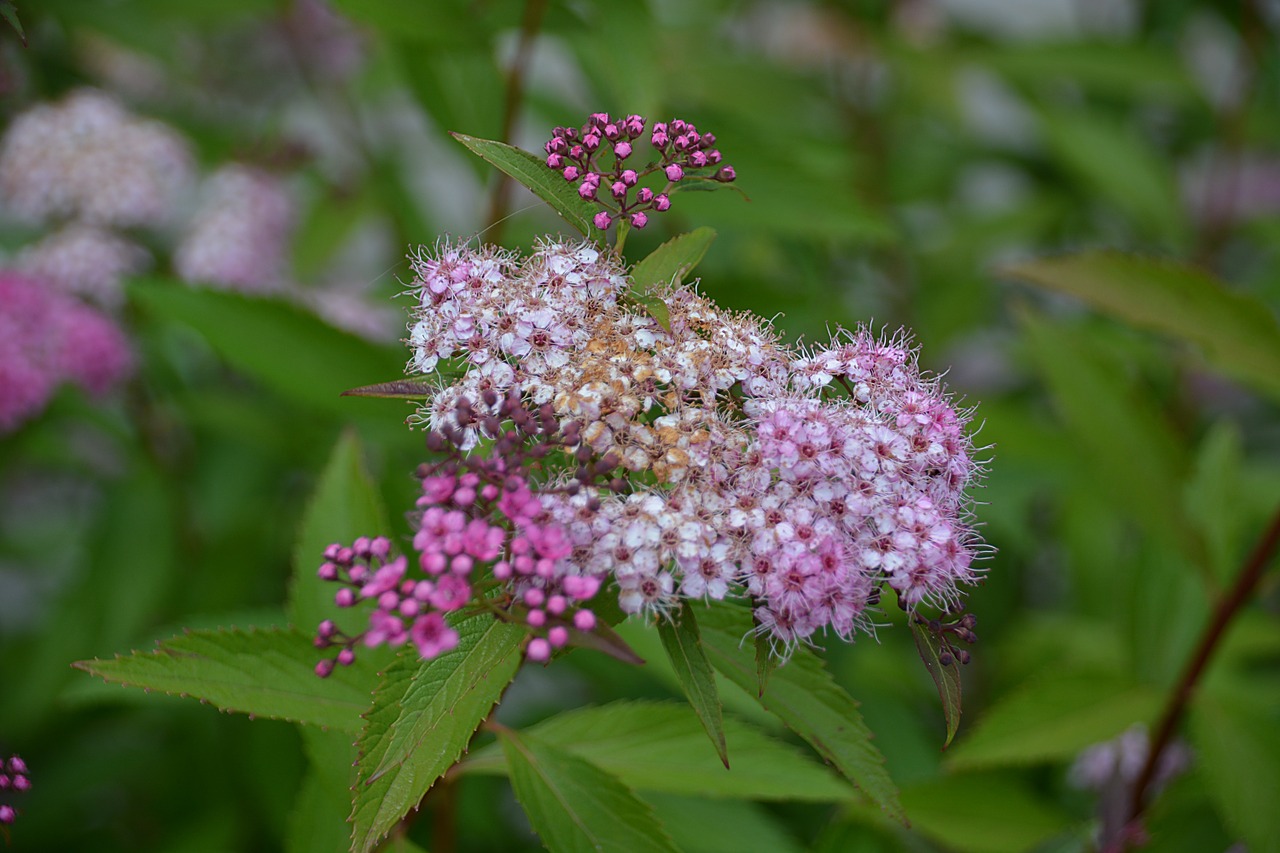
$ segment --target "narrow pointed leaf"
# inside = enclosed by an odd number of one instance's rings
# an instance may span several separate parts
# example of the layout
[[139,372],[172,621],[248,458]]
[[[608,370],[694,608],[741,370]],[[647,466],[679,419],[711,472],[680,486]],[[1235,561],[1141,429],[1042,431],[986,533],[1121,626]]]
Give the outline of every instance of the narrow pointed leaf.
[[324,680],[314,674],[317,655],[311,637],[296,631],[278,629],[226,630],[192,632],[161,642],[155,652],[138,652],[111,660],[80,661],[74,666],[109,682],[200,699],[224,710],[356,732],[360,730],[360,714],[369,706],[369,694],[361,674],[341,667]]
[[[700,723],[684,702],[620,702],[562,712],[528,729],[528,734],[571,753],[612,774],[636,790],[695,796],[709,796],[767,800],[825,802],[854,799],[854,789],[806,750],[770,736],[754,726],[731,716],[724,718],[725,738],[734,744],[733,769],[726,769],[705,745],[706,734]],[[503,773],[508,771],[499,745],[490,744],[472,753],[459,768],[467,773]]]
[[1280,811],[1275,806],[1280,800],[1280,715],[1263,699],[1206,695],[1198,700],[1192,710],[1191,725],[1196,761],[1209,783],[1210,797],[1230,828],[1241,836],[1251,852],[1274,853],[1280,850]]
[[437,384],[420,380],[401,379],[387,382],[357,387],[343,391],[341,396],[350,396],[397,399],[420,400],[430,398],[438,392],[439,388]]
[[524,632],[518,627],[495,620],[490,614],[484,613],[450,621],[459,635],[459,644],[454,650],[428,661],[421,661],[413,649],[406,649],[384,674],[358,743],[361,756],[353,817],[353,851],[366,853],[416,805],[427,791],[461,756],[478,726],[486,718],[517,671],[521,660],[519,648]]
[[453,137],[473,152],[511,177],[546,202],[573,227],[585,236],[592,236],[594,227],[591,221],[600,208],[578,195],[576,184],[565,180],[559,173],[547,167],[544,161],[535,155],[501,142],[476,138],[458,133],[451,133]]
[[627,664],[641,666],[646,663],[645,659],[639,656],[622,637],[617,634],[608,624],[599,621],[595,628],[588,632],[581,631],[569,624],[569,646],[592,649]]
[[953,660],[944,666],[940,658],[942,648],[939,637],[925,625],[921,625],[912,620],[911,628],[917,649],[926,669],[938,690],[943,709],[947,732],[943,748],[950,744],[958,729],[961,713],[961,684],[958,661]]
[[1189,341],[1202,347],[1209,360],[1228,373],[1273,396],[1280,396],[1280,326],[1273,312],[1254,297],[1230,290],[1209,274],[1194,267],[1111,251],[1099,251],[1016,264],[1003,270],[1007,276],[1047,289],[1070,294],[1124,321]]
[[755,636],[755,651],[756,671],[758,688],[757,697],[761,697],[765,694],[770,676],[777,667],[778,659],[773,655],[771,646],[768,639],[762,632]]
[[703,259],[717,233],[709,227],[701,227],[691,232],[679,235],[664,243],[636,265],[632,271],[633,295],[638,297],[649,293],[655,286],[678,285],[691,270]]
[[[772,674],[768,692],[757,700],[767,710],[776,715],[876,803],[887,816],[905,824],[906,818],[898,799],[898,793],[884,765],[884,757],[872,742],[872,734],[859,713],[857,702],[835,683],[820,658],[802,647]],[[751,614],[743,608],[723,606],[709,609],[701,620],[702,636],[712,665],[733,683],[755,696],[758,688],[758,673],[753,649],[744,647],[743,639],[753,628]]]
[[702,644],[697,622],[691,604],[686,600],[674,618],[659,620],[659,636],[689,702],[705,729],[726,769],[730,767],[724,730],[723,711],[712,668]]
[[596,853],[601,850],[626,853],[673,853],[676,849],[652,810],[618,779],[585,760],[531,736],[504,729],[499,734],[516,797],[547,849],[559,853]]
[[17,14],[17,11],[11,0],[0,0],[0,18],[3,18],[16,33],[24,47],[28,44],[26,35]]

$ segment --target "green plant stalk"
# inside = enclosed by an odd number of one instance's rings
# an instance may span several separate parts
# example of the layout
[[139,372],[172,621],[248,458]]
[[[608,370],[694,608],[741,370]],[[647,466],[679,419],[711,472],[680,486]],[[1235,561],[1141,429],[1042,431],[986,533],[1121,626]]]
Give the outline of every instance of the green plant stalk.
[[1132,789],[1129,806],[1128,830],[1118,842],[1122,851],[1142,833],[1133,833],[1148,805],[1147,793],[1153,782],[1163,754],[1171,742],[1199,681],[1232,620],[1252,595],[1280,546],[1280,508],[1278,508],[1270,524],[1248,557],[1235,582],[1217,604],[1211,620],[1205,628],[1192,656],[1170,695],[1141,771]]

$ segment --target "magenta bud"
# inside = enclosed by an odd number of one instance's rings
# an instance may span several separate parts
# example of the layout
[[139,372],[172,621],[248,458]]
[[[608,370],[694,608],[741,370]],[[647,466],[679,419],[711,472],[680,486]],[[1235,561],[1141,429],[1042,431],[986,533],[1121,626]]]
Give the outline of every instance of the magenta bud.
[[511,564],[506,561],[500,561],[493,566],[493,574],[496,579],[501,580],[505,580],[510,578],[512,574]]
[[594,199],[598,189],[598,185],[585,179],[579,186],[578,193],[583,199],[590,200]]
[[654,199],[654,193],[650,188],[644,187],[639,190],[638,195],[638,200],[642,203],[648,203]]
[[597,150],[601,141],[600,137],[597,133],[593,132],[586,135],[583,140],[583,145],[587,151],[592,152]]
[[618,138],[620,134],[619,128],[613,123],[604,124],[603,132],[605,137],[606,138],[612,141]]
[[666,146],[669,140],[669,138],[665,132],[666,131],[659,131],[656,126],[650,140],[653,147],[660,150]]
[[344,588],[339,590],[335,595],[335,604],[339,607],[351,607],[355,602],[355,592],[350,588]]
[[615,157],[619,160],[623,160],[630,156],[632,152],[632,145],[628,142],[623,141],[615,144],[614,149]]
[[655,197],[653,203],[655,209],[660,212],[663,212],[669,209],[670,205],[670,198],[665,194],[660,194]]
[[594,215],[593,223],[598,229],[603,230],[607,229],[610,225],[612,221],[612,217],[606,212],[602,211]]
[[16,812],[14,808],[8,805],[0,805],[0,824],[7,825],[14,823],[16,816]]
[[568,629],[560,625],[549,629],[547,636],[548,641],[553,648],[562,648],[567,644],[569,637]]
[[24,775],[17,775],[13,777],[12,785],[14,790],[18,792],[25,792],[30,790],[32,786],[29,778]]
[[731,182],[735,180],[736,176],[736,172],[732,166],[725,166],[718,170],[715,176],[715,180],[722,182]]
[[596,627],[596,618],[593,612],[589,610],[580,610],[574,614],[573,621],[575,628],[584,632],[590,632]]
[[336,624],[331,620],[323,620],[318,627],[318,635],[321,637],[326,639],[335,635],[337,631]]
[[314,670],[316,675],[321,678],[326,678],[332,673],[336,663],[331,659],[325,659],[317,663]]
[[692,166],[696,168],[699,168],[707,166],[709,161],[706,153],[701,151],[695,151],[690,155],[689,160]]
[[684,175],[682,167],[679,164],[673,163],[665,167],[664,171],[668,180],[672,182],[677,182],[682,179]]
[[629,187],[634,186],[638,180],[638,176],[634,170],[624,170],[621,175],[621,179],[624,184]]
[[540,638],[535,638],[530,641],[526,650],[526,656],[529,660],[537,662],[545,662],[550,658],[551,652],[551,645],[546,639]]
[[577,179],[580,173],[580,171],[577,166],[569,165],[563,169],[563,177],[567,182],[571,182]]
[[318,570],[317,575],[321,580],[330,581],[335,580],[338,576],[338,568],[334,563],[326,562]]
[[563,165],[563,155],[556,153],[552,153],[546,159],[546,165],[552,169],[560,169]]
[[564,612],[567,607],[568,602],[564,595],[557,594],[549,597],[546,604],[546,608],[551,615],[558,616]]
[[643,212],[638,212],[631,215],[630,219],[632,227],[639,229],[643,229],[647,224],[648,220],[647,215]]
[[12,774],[24,774],[28,773],[28,768],[23,759],[14,754],[8,761],[6,765],[8,772]]
[[531,609],[526,616],[526,622],[531,626],[536,628],[541,627],[546,624],[547,615],[545,611],[540,609]]
[[345,666],[349,666],[355,661],[355,649],[347,648],[340,651],[336,659],[338,664]]
[[542,589],[534,587],[525,591],[522,598],[525,604],[531,607],[539,607],[546,601],[546,597],[545,593]]
[[621,199],[626,196],[628,189],[626,184],[621,181],[616,181],[611,185],[610,190],[611,194],[617,199]]

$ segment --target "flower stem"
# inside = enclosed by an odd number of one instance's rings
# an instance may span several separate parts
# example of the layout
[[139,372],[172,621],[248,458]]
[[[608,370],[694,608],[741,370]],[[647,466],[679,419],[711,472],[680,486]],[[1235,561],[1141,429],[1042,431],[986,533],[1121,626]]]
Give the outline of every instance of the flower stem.
[[[1147,795],[1156,775],[1163,755],[1170,743],[1193,695],[1194,691],[1214,652],[1220,644],[1230,623],[1251,596],[1280,546],[1280,508],[1278,508],[1270,524],[1248,557],[1233,585],[1219,601],[1209,623],[1205,628],[1190,660],[1170,695],[1153,739],[1145,762],[1130,794],[1128,829],[1136,827],[1149,804]],[[1135,833],[1124,832],[1118,849],[1124,850]]]

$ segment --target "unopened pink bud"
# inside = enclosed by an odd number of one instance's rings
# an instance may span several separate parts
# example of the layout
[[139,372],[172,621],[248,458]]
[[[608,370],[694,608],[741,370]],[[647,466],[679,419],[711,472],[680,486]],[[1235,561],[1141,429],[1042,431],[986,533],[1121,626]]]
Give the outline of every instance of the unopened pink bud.
[[568,629],[562,626],[557,626],[552,628],[548,631],[547,638],[550,644],[554,648],[562,648],[567,644],[569,637]]
[[552,153],[547,156],[546,160],[546,164],[549,168],[556,169],[562,168],[563,164],[563,155],[558,153]]
[[573,165],[569,165],[563,169],[563,177],[567,182],[571,182],[577,179],[580,175],[580,171],[578,167]]
[[529,660],[537,662],[544,662],[549,660],[552,651],[550,643],[546,639],[540,638],[535,638],[530,641],[526,650],[526,656]]
[[525,604],[531,607],[539,607],[547,600],[543,590],[535,587],[525,591],[522,597]]
[[589,200],[594,199],[598,190],[598,185],[589,181],[585,180],[579,186],[578,194],[584,199]]
[[724,166],[715,174],[715,180],[722,182],[731,182],[735,180],[736,176],[736,172],[732,166]]
[[565,596],[557,594],[549,597],[546,604],[546,608],[551,615],[557,616],[563,613],[567,607],[568,602]]
[[654,194],[650,188],[644,187],[639,190],[637,196],[639,201],[646,204],[653,200]]
[[630,156],[632,152],[632,145],[628,142],[623,141],[616,144],[615,143],[614,150],[615,157],[619,160],[623,160]]
[[607,212],[601,211],[596,214],[593,218],[593,223],[598,229],[603,230],[607,229],[610,225],[612,221],[612,217]]
[[542,627],[546,622],[547,615],[545,611],[540,609],[531,609],[526,615],[526,622],[533,627]]
[[342,588],[335,595],[335,604],[339,607],[349,607],[353,605],[355,601],[355,592],[350,588]]
[[505,561],[500,561],[494,565],[493,570],[494,577],[499,580],[506,580],[510,578],[512,574],[512,568],[509,562]]
[[574,614],[573,621],[575,628],[584,632],[591,632],[596,626],[596,618],[593,612],[589,610],[579,610]]
[[631,215],[630,220],[633,227],[637,229],[643,229],[647,224],[648,220],[647,215],[643,212],[638,212]]
[[343,666],[349,666],[355,661],[355,649],[347,648],[340,651],[336,659],[337,663]]
[[585,136],[583,140],[583,144],[587,151],[593,152],[598,149],[601,141],[600,136],[593,132]]
[[338,567],[334,564],[330,562],[325,562],[319,569],[317,573],[318,577],[322,580],[329,581],[335,580],[338,576]]
[[654,209],[660,212],[668,210],[670,206],[670,199],[665,193],[656,195],[653,202]]
[[684,174],[682,168],[679,164],[673,163],[665,167],[664,171],[668,181],[677,182],[682,179]]
[[325,659],[317,663],[314,670],[316,675],[321,678],[327,678],[332,672],[335,666],[335,662],[331,659]]
[[327,639],[335,635],[337,630],[336,624],[331,620],[325,620],[320,623],[317,632],[319,637]]

